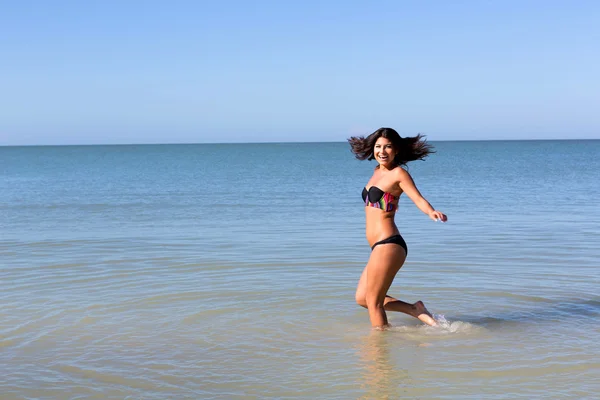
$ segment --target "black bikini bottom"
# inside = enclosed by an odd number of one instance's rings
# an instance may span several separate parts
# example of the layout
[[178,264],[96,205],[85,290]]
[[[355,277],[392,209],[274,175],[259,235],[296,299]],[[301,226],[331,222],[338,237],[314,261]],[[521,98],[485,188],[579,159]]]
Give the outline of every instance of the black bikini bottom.
[[397,234],[383,240],[377,242],[372,246],[372,250],[378,245],[391,243],[399,245],[405,250],[406,254],[408,253],[407,247],[406,243],[403,238],[400,234]]

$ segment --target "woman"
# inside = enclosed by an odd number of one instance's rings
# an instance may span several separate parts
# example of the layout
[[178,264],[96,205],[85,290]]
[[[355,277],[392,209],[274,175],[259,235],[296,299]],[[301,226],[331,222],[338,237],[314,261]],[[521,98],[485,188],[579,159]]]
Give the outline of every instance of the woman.
[[365,202],[366,224],[366,236],[372,251],[368,262],[360,278],[356,293],[356,300],[358,304],[368,309],[372,327],[383,330],[389,326],[386,311],[399,311],[417,318],[428,325],[435,326],[436,322],[421,301],[410,304],[386,295],[396,274],[404,263],[407,253],[407,246],[394,222],[394,218],[400,196],[403,192],[414,202],[417,207],[435,221],[447,222],[447,216],[441,212],[434,209],[418,190],[410,175],[402,166],[410,161],[423,159],[433,152],[432,147],[420,136],[402,138],[393,128],[381,128],[367,137],[351,137],[348,141],[355,156],[360,160],[375,160],[379,163],[363,191],[362,196]]

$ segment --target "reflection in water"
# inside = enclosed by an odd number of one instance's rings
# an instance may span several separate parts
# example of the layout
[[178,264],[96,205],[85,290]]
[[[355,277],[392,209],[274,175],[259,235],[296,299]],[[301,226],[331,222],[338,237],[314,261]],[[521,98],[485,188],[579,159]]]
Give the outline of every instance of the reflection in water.
[[359,349],[360,363],[363,370],[363,381],[361,385],[361,390],[365,393],[360,399],[394,399],[403,398],[402,393],[406,391],[406,386],[412,385],[412,380],[408,373],[408,369],[403,369],[397,364],[392,356],[392,349],[394,345],[398,346],[398,336],[390,332],[372,331],[365,338]]

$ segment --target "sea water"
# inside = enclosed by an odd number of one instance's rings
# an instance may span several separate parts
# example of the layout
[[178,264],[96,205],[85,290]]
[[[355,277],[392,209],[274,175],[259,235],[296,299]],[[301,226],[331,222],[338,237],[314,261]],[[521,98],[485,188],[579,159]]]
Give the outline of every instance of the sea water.
[[426,160],[410,163],[408,168],[424,197],[450,217],[446,224],[432,222],[403,195],[395,220],[410,249],[389,293],[410,303],[421,299],[440,321],[440,327],[431,328],[404,314],[390,313],[391,331],[372,332],[366,311],[354,303],[354,289],[371,252],[364,236],[364,208],[359,194],[376,164],[355,160],[346,143],[217,144],[177,145],[0,147],[0,399],[250,399],[255,398],[392,399],[407,398],[430,399],[596,398],[600,390],[600,141],[514,141],[434,142],[437,152]]

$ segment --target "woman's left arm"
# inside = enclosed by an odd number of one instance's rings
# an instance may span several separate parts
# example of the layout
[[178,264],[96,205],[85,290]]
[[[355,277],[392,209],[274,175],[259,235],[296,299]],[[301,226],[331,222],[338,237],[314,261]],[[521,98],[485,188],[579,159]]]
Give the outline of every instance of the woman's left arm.
[[421,211],[428,215],[434,221],[440,220],[443,222],[447,222],[447,216],[443,213],[434,209],[430,203],[424,198],[417,188],[411,176],[406,170],[399,168],[400,172],[400,180],[399,185],[400,187]]

